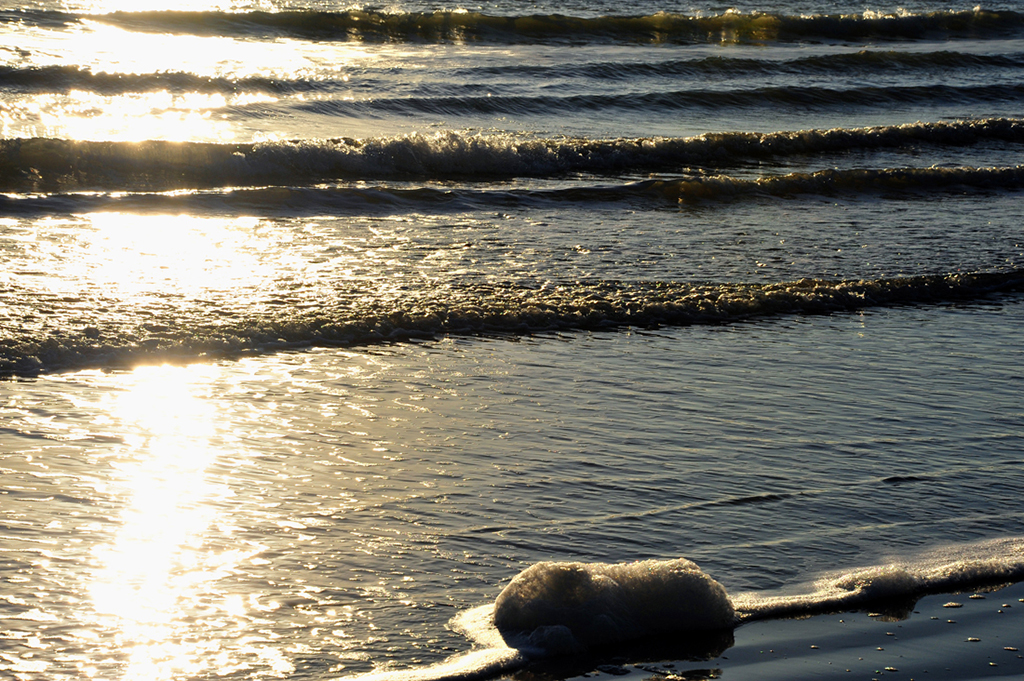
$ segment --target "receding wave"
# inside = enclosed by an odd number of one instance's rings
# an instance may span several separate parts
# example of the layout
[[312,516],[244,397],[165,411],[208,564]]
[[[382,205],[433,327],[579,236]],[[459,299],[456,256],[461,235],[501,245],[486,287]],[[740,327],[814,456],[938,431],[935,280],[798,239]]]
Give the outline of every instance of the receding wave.
[[1014,537],[972,547],[962,556],[950,555],[911,563],[878,565],[822,578],[806,593],[782,596],[748,593],[731,596],[721,584],[691,561],[682,558],[624,563],[539,562],[522,571],[503,589],[494,602],[457,615],[450,624],[481,647],[475,651],[426,667],[375,673],[354,677],[358,681],[466,681],[494,676],[540,659],[557,656],[599,654],[602,649],[670,634],[677,638],[696,639],[701,650],[696,659],[719,657],[732,643],[731,629],[751,620],[812,615],[871,606],[902,608],[928,594],[1009,584],[1024,579],[1024,560],[1021,556],[1022,540]]
[[[403,291],[401,296],[386,300],[353,284],[352,289],[338,293],[338,300],[322,300],[312,312],[307,306],[270,305],[269,311],[177,310],[165,321],[154,315],[108,318],[97,312],[118,305],[35,292],[27,319],[18,320],[16,292],[0,290],[10,323],[0,339],[0,376],[30,375],[86,367],[115,367],[154,361],[184,361],[310,345],[358,345],[451,335],[527,334],[560,330],[607,329],[625,326],[716,324],[783,314],[822,314],[874,307],[974,299],[1024,289],[1024,269],[869,280],[803,280],[768,284],[696,284],[669,282],[580,282],[530,287],[519,285],[450,284],[419,292]],[[78,327],[50,337],[33,312],[38,308],[52,311],[72,310]]]
[[292,36],[317,39],[386,42],[406,41],[437,42],[487,41],[503,43],[611,41],[633,43],[756,43],[776,41],[869,41],[970,38],[974,39],[1018,37],[1024,27],[1024,15],[1010,11],[951,11],[924,13],[794,16],[758,12],[750,13],[731,12],[702,16],[662,12],[643,16],[578,17],[555,14],[496,16],[470,11],[445,11],[402,13],[366,9],[353,9],[338,12],[305,10],[274,12],[254,11],[242,12],[148,11],[85,15],[29,10],[0,12],[0,21],[61,26],[88,19],[139,31],[209,35],[265,36]]
[[928,144],[958,146],[993,140],[1017,144],[1024,141],[1024,121],[1013,119],[986,119],[863,128],[761,133],[710,133],[690,138],[564,139],[532,139],[513,136],[486,136],[448,132],[387,138],[314,140],[251,144],[230,144],[171,142],[98,142],[37,138],[0,140],[0,191],[158,190],[265,185],[300,186],[334,181],[406,179],[425,180],[464,179],[492,180],[519,177],[556,177],[573,173],[609,174],[683,170],[695,166],[725,167],[754,160],[800,154],[816,154]]

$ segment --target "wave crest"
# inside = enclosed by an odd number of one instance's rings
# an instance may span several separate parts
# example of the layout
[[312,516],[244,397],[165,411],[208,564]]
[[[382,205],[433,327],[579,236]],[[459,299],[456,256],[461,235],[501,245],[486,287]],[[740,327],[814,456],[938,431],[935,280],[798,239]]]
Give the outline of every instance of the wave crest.
[[518,177],[557,177],[572,173],[612,174],[679,170],[694,166],[722,167],[753,160],[801,154],[820,154],[862,149],[896,148],[924,144],[963,146],[991,140],[1024,144],[1024,120],[999,118],[871,127],[762,133],[746,132],[712,133],[686,138],[625,138],[605,140],[574,138],[538,139],[499,135],[487,136],[454,132],[362,139],[344,138],[245,144],[169,142],[103,142],[37,138],[0,140],[0,191],[64,191],[86,189],[155,190],[264,185],[305,185],[342,180],[425,179],[506,179]]
[[[134,320],[75,317],[87,327],[45,337],[37,322],[9,315],[11,324],[0,340],[0,376],[30,375],[89,367],[117,367],[153,361],[185,361],[312,345],[363,345],[445,335],[481,335],[526,334],[563,330],[608,329],[625,326],[717,324],[782,314],[820,314],[884,306],[976,299],[990,294],[1024,290],[1024,270],[1000,272],[933,275],[870,280],[805,280],[767,284],[691,284],[668,282],[578,282],[532,288],[512,285],[451,285],[417,293],[410,292],[392,301],[381,301],[368,292],[364,299],[351,290],[334,301],[324,300],[314,312],[287,308],[258,317],[255,313],[228,317],[198,310],[173,315],[165,320],[144,316]],[[52,303],[57,311],[68,304],[36,294],[35,304]],[[20,309],[11,301],[10,310]]]

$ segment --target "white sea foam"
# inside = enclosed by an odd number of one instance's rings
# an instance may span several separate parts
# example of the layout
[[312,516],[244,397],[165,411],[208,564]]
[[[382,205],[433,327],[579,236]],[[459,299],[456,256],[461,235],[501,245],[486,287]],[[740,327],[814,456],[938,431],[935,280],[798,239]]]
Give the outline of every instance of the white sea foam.
[[811,592],[797,595],[773,596],[755,593],[737,594],[732,600],[741,621],[809,615],[817,613],[857,607],[870,603],[914,599],[930,593],[940,593],[999,583],[1008,583],[1024,580],[1024,539],[1014,538],[980,544],[960,549],[945,549],[911,561],[901,561],[823,576],[814,583]]
[[495,602],[494,623],[507,639],[522,647],[548,654],[580,652],[598,645],[631,640],[676,630],[713,630],[731,627],[735,622],[735,613],[724,588],[690,561],[681,558],[668,561],[651,560],[626,564],[598,564],[543,562],[534,565],[521,573],[504,589]]
[[94,316],[93,306],[72,308],[85,329],[72,334],[47,334],[36,325],[34,309],[43,302],[68,307],[58,294],[46,297],[34,292],[29,298],[0,295],[10,318],[24,320],[0,331],[0,376],[24,376],[89,367],[117,367],[140,363],[176,361],[264,352],[313,344],[354,346],[450,334],[463,335],[523,333],[564,330],[683,324],[715,324],[783,314],[814,314],[917,303],[966,300],[1006,291],[1019,291],[1024,285],[1024,269],[868,280],[805,279],[765,284],[693,284],[663,281],[633,283],[616,281],[567,283],[559,286],[463,285],[408,292],[381,310],[376,300],[362,306],[345,296],[332,305],[325,302],[312,312],[285,307],[263,317],[226,322],[218,316],[199,316],[151,328],[157,320],[144,310],[137,318]]

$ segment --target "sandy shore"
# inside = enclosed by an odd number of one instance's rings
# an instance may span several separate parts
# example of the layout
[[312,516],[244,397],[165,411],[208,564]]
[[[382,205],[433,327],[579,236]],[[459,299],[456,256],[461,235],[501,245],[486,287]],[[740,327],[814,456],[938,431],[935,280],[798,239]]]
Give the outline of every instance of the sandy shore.
[[729,636],[706,639],[688,637],[635,648],[612,651],[600,658],[565,660],[533,665],[510,676],[516,681],[538,681],[555,678],[576,679],[600,677],[657,681],[721,679],[732,681],[763,681],[805,679],[913,679],[969,681],[975,679],[1024,679],[1024,582],[996,590],[934,595],[882,611],[862,610],[797,619],[755,622],[739,627]]

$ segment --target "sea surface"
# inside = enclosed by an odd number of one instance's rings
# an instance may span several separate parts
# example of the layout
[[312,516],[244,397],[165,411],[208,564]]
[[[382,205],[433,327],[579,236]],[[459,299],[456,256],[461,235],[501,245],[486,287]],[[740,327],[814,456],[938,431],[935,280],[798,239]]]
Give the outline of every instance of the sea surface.
[[721,656],[735,625],[1024,580],[1024,2],[863,4],[844,2],[709,3],[597,0],[357,5],[332,0],[0,2],[0,677],[16,679],[382,679],[559,678],[536,665],[571,654],[577,662],[669,635],[704,642],[667,660]]

